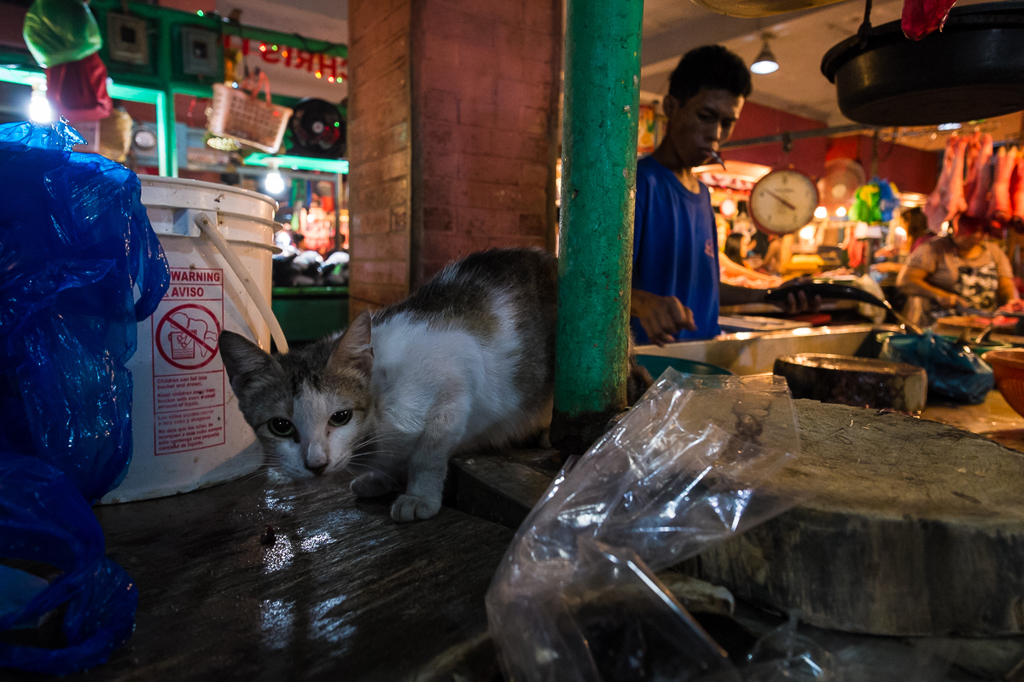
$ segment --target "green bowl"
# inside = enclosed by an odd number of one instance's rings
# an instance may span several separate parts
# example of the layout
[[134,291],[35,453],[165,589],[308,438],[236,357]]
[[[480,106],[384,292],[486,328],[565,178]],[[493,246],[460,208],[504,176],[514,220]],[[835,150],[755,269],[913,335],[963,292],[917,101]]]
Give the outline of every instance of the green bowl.
[[682,373],[702,375],[733,375],[731,371],[718,366],[702,362],[679,358],[651,355],[637,355],[637,362],[651,374],[652,378],[656,379],[664,372],[666,368],[670,367]]

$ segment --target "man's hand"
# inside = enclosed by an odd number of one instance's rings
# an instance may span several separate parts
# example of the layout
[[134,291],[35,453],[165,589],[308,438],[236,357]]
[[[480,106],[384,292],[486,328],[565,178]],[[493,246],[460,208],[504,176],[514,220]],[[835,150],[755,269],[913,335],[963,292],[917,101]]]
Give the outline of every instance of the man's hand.
[[677,298],[670,296],[661,296],[637,289],[631,289],[630,315],[637,318],[651,342],[659,346],[676,341],[676,336],[683,328],[694,332],[697,328],[691,310],[684,306]]
[[809,304],[805,291],[799,291],[795,296],[792,292],[788,294],[782,307],[785,314],[790,316],[809,312],[816,313],[820,312],[822,301],[820,295],[815,295],[813,300]]

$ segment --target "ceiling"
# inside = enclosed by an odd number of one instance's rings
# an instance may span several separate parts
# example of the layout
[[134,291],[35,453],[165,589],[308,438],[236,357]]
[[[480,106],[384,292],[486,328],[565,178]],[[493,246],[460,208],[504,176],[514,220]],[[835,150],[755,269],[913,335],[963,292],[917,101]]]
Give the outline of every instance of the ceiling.
[[[771,34],[770,46],[781,66],[774,74],[753,76],[754,90],[749,100],[771,107],[824,122],[831,126],[851,124],[839,111],[834,87],[819,70],[822,57],[834,45],[855,34],[864,17],[864,0],[849,0],[831,5],[759,19],[742,19],[716,14],[688,0],[645,0],[641,87],[645,100],[660,99],[667,90],[669,75],[685,52],[702,44],[720,43],[739,54],[749,65],[762,48],[761,36],[765,31]],[[903,0],[874,0],[871,13],[871,22],[874,26],[901,19]],[[958,6],[977,4],[984,0],[959,0]]]
[[348,43],[348,0],[215,0],[216,8],[221,15],[228,16],[237,8],[242,10],[240,20],[243,25],[268,29],[284,33],[293,33],[311,39],[334,43]]
[[[333,43],[348,44],[348,0],[289,0],[215,0],[217,12],[223,16],[230,16],[235,10],[241,10],[240,21],[244,26],[264,28],[286,34],[294,34],[303,38]],[[272,66],[262,62],[253,54],[247,58],[250,66],[262,66],[271,80],[274,94],[300,98],[314,97],[338,103],[348,96],[348,81],[329,82],[326,78],[315,78],[310,71],[289,69],[280,64]],[[181,3],[190,0],[176,0]]]

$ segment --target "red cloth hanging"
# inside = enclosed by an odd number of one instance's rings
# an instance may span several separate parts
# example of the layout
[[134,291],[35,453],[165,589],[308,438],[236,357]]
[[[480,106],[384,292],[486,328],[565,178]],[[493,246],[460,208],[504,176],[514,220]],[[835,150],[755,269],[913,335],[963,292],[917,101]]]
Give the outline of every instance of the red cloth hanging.
[[[858,267],[863,263],[865,255],[865,245],[863,241],[856,239],[850,239],[847,246],[848,258],[848,267],[854,269]],[[846,229],[854,229],[851,226]]]
[[956,0],[904,0],[901,22],[901,26],[906,37],[915,40],[920,40],[935,31],[942,29]]
[[113,108],[113,103],[107,91],[107,70],[97,52],[81,60],[60,64],[46,69],[47,79],[47,96],[59,115],[71,120],[80,121],[90,121],[101,120],[109,116]]

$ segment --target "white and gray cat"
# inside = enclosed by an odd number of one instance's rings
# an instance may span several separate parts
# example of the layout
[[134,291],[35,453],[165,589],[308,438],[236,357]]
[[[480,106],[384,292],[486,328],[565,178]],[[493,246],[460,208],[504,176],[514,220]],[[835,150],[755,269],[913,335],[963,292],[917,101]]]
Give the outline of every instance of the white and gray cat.
[[[271,356],[240,335],[224,331],[220,338],[220,351],[241,411],[256,433],[269,460],[291,478],[320,477],[347,471],[357,474],[350,487],[360,497],[374,497],[405,487],[391,508],[392,517],[400,522],[430,518],[439,512],[448,459],[454,452],[475,447],[499,447],[547,429],[552,412],[557,293],[557,260],[541,249],[496,249],[473,254],[446,267],[405,300],[371,314],[361,313],[344,333],[282,355]],[[650,379],[632,363],[630,394],[637,397]]]

